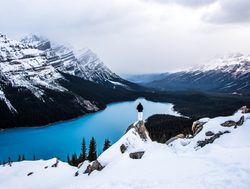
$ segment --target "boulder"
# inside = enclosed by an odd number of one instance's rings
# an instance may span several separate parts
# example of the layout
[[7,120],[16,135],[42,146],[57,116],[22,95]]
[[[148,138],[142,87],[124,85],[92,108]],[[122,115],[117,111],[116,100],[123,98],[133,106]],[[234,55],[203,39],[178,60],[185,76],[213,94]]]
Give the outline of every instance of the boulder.
[[222,135],[227,133],[231,133],[229,131],[225,131],[223,132],[219,131],[219,132],[215,134],[209,138],[204,140],[197,141],[197,147],[201,147],[201,148],[208,144],[212,143],[218,138]]
[[130,125],[126,131],[127,132],[132,128],[134,128],[139,135],[142,140],[147,141],[149,137],[149,135],[144,123],[144,121],[139,121],[135,124]]
[[129,154],[129,157],[132,159],[141,159],[145,152],[146,151],[137,151],[139,152],[134,152]]
[[33,174],[33,172],[30,172],[26,175],[29,176]]
[[246,113],[250,113],[250,109],[246,106],[244,106],[240,109],[241,111],[241,112],[245,114]]
[[245,118],[244,116],[241,116],[240,120],[236,122],[236,125],[239,126],[243,125]]
[[90,175],[94,170],[101,171],[104,167],[100,164],[98,160],[96,160],[94,161],[88,165],[85,171],[84,170],[84,174],[86,174]]
[[193,137],[194,136],[196,136],[203,128],[203,126],[206,122],[195,121],[192,126]]
[[208,131],[204,134],[207,136],[213,136],[215,134],[211,131]]
[[124,153],[127,149],[127,145],[126,147],[123,143],[120,147],[121,154],[122,153]]
[[78,170],[77,173],[76,171],[74,176],[77,177],[79,174]]
[[54,164],[50,167],[55,167],[56,169],[57,165],[58,167],[59,161],[57,158],[55,164]]
[[239,119],[240,120],[236,122],[232,120],[229,120],[221,124],[221,126],[226,127],[230,127],[234,126],[236,129],[237,126],[241,126],[244,122],[245,119],[244,116],[240,116],[242,117]]
[[221,126],[225,127],[229,127],[236,126],[236,122],[231,120],[230,120],[228,121],[227,121],[221,124]]

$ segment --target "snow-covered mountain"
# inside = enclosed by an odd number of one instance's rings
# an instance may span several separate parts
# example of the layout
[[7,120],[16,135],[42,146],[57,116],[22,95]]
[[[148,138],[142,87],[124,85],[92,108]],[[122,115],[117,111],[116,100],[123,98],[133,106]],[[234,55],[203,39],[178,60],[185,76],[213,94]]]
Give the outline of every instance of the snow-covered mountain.
[[[0,33],[0,98],[1,128],[23,125],[46,124],[53,121],[57,121],[64,119],[72,118],[88,112],[96,111],[104,107],[106,103],[121,99],[125,99],[126,94],[130,100],[131,92],[123,92],[136,89],[139,87],[121,78],[104,65],[104,63],[99,59],[95,53],[88,49],[76,53],[68,47],[63,45],[53,44],[46,38],[33,35],[24,38],[20,41],[11,40],[6,36]],[[68,114],[66,117],[60,114]],[[56,110],[57,113],[50,112]]]
[[[172,141],[167,144],[161,144],[151,141],[146,131],[143,123],[134,123],[123,137],[98,157],[97,161],[90,163],[86,161],[78,168],[70,166],[66,163],[56,160],[56,158],[50,160],[26,161],[12,163],[11,166],[7,164],[0,167],[0,188],[17,188],[24,189],[35,188],[39,189],[48,188],[60,188],[74,189],[83,187],[88,189],[101,188],[115,189],[120,188],[133,189],[137,188],[160,189],[171,188],[180,189],[187,188],[198,189],[203,188],[248,189],[250,184],[250,166],[249,162],[250,156],[250,142],[249,138],[250,128],[250,113],[245,113],[238,111],[234,115],[226,117],[217,117],[212,119],[204,118],[194,123],[193,128],[195,132],[193,136],[181,137],[175,137]],[[92,168],[99,169],[99,171],[95,170],[89,175],[83,173]]]
[[198,90],[207,91],[224,92],[235,93],[250,92],[250,55],[246,56],[242,54],[232,54],[213,59],[209,61],[205,64],[201,66],[195,66],[190,69],[178,72],[165,74],[165,77],[160,79],[156,78],[152,78],[152,80],[148,82],[144,82],[143,85],[163,90]]
[[128,87],[125,83],[128,83],[109,69],[99,58],[96,54],[89,49],[83,49],[75,51],[68,45],[63,45],[55,43],[51,43],[49,40],[44,37],[39,37],[35,35],[31,35],[22,39],[21,41],[26,44],[31,46],[35,46],[36,48],[45,50],[46,57],[48,60],[48,64],[50,64],[58,70],[66,73],[80,77],[87,80],[101,84],[107,84],[115,86],[114,83],[115,83],[121,86]]

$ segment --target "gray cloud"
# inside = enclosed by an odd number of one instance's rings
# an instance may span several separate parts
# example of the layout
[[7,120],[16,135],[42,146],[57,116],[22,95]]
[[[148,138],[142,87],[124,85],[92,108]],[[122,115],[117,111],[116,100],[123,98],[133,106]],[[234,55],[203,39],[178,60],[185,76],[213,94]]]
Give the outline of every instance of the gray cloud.
[[205,15],[203,19],[205,21],[221,24],[222,23],[249,23],[250,21],[250,1],[248,0],[240,0],[234,1],[224,0],[220,0],[219,3],[219,9],[213,12],[211,12]]
[[[76,48],[82,48],[87,47],[93,50],[104,62],[108,66],[114,71],[118,73],[130,73],[163,72],[185,68],[211,56],[229,51],[239,51],[244,53],[249,52],[250,44],[244,41],[250,41],[250,28],[243,24],[239,27],[235,27],[230,25],[205,24],[201,21],[201,17],[205,14],[206,9],[210,10],[209,5],[216,1],[212,0],[203,1],[201,0],[166,0],[168,3],[163,5],[163,1],[158,0],[159,3],[145,2],[145,0],[63,0],[9,0],[0,2],[0,31],[12,38],[17,38],[29,33],[33,33],[46,36],[52,40],[71,44]],[[211,20],[217,18],[221,12],[219,9],[217,13],[212,11],[206,16]],[[221,10],[232,10],[226,7],[222,3]],[[176,3],[182,6],[169,6],[169,3]]]
[[176,4],[189,7],[195,7],[193,8],[204,6],[209,5],[217,1],[218,0],[144,0],[150,2],[154,2],[168,4]]

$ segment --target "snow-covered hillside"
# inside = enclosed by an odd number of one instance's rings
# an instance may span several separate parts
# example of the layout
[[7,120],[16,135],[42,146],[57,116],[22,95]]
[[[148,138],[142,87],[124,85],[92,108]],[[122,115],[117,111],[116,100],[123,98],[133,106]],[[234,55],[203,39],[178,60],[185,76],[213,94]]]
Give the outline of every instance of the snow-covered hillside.
[[34,35],[28,36],[19,41],[9,39],[6,35],[0,34],[0,105],[1,123],[0,128],[6,128],[24,126],[35,126],[48,124],[52,122],[75,118],[86,113],[93,112],[104,108],[107,103],[124,99],[130,99],[134,91],[141,88],[137,85],[129,82],[121,78],[110,70],[98,57],[95,53],[88,49],[76,53],[72,48],[66,45],[51,43],[48,39]]
[[[207,188],[233,189],[237,188],[244,189],[249,189],[250,183],[250,166],[249,162],[250,156],[250,113],[243,113],[240,110],[233,115],[226,117],[219,117],[211,119],[207,118],[202,119],[197,122],[202,123],[202,130],[193,137],[187,138],[180,138],[167,145],[152,142],[148,136],[146,131],[138,129],[138,123],[127,132],[123,137],[100,156],[97,161],[104,167],[101,171],[94,171],[89,175],[83,174],[89,162],[86,162],[79,168],[72,167],[63,162],[59,161],[58,167],[50,167],[56,162],[56,158],[46,161],[41,160],[37,161],[25,161],[11,164],[12,166],[5,165],[0,167],[0,188],[17,188],[21,189],[42,188],[63,188],[72,189],[81,188],[92,189],[96,188],[115,189],[132,189],[145,188],[159,189],[172,188],[177,189],[190,188],[194,189]],[[144,152],[141,159],[132,159],[131,152]],[[208,141],[215,137],[213,142],[206,144],[203,148],[198,146],[204,141]],[[122,143],[125,147],[122,154],[121,149]],[[226,127],[230,125],[236,124],[236,127]],[[218,133],[225,133],[216,138]],[[79,176],[74,176],[77,171]]]
[[83,79],[98,83],[104,84],[106,83],[113,84],[109,81],[125,82],[121,78],[110,70],[99,58],[94,52],[87,48],[80,50],[75,51],[70,45],[64,45],[56,43],[51,42],[44,37],[33,35],[29,35],[31,36],[27,36],[21,40],[24,43],[37,48],[45,50],[46,57],[48,58],[48,63],[57,69],[63,72],[83,78]]

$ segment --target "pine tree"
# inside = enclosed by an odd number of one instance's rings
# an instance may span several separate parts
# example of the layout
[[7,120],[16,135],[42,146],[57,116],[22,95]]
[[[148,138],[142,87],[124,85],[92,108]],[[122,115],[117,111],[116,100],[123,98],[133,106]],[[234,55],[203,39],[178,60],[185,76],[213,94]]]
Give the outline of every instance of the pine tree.
[[11,162],[12,164],[11,160],[11,159],[12,158],[8,157],[8,165],[11,166],[12,166]]
[[25,159],[25,157],[23,153],[22,160],[23,162]]
[[71,165],[76,166],[78,165],[77,158],[77,156],[75,152],[73,155],[72,153]]
[[21,160],[21,155],[19,153],[18,158],[19,163]]
[[82,162],[86,160],[86,145],[85,138],[83,138],[82,141],[82,147],[81,151],[83,152],[81,152],[79,161]]
[[36,160],[36,158],[34,154],[33,156],[33,160]]
[[68,164],[72,165],[71,164],[71,161],[69,155],[67,155],[67,160]]
[[89,148],[88,159],[89,161],[93,161],[97,159],[96,144],[96,142],[93,136],[90,141]]
[[103,152],[108,149],[111,145],[111,143],[109,139],[105,139],[103,148]]

